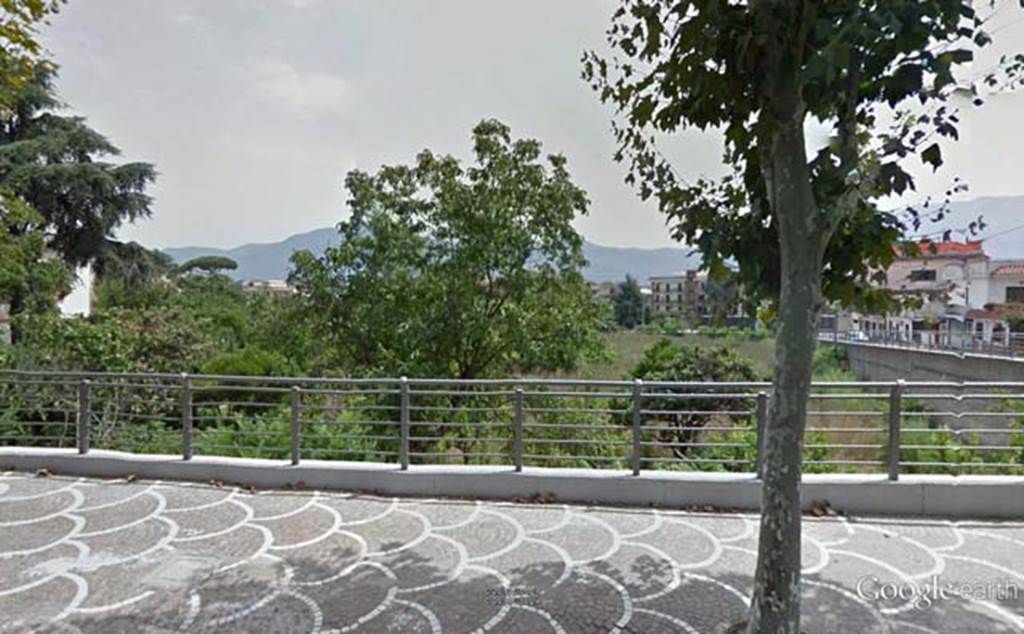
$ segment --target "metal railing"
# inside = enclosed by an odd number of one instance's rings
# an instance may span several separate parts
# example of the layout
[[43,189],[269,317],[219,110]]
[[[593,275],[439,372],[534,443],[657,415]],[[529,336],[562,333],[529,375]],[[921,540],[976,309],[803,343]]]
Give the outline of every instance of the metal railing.
[[[204,455],[268,458],[298,464],[304,460],[354,460],[397,463],[404,470],[420,464],[507,465],[520,472],[525,466],[576,467],[625,470],[637,474],[645,470],[735,471],[764,475],[763,455],[771,397],[768,383],[701,383],[524,379],[456,380],[388,378],[352,379],[0,371],[0,446],[74,448],[84,455],[93,449],[179,455],[185,460]],[[901,473],[1024,474],[1024,383],[846,382],[814,384],[808,406],[803,469],[808,472],[883,473],[895,481]]]
[[974,333],[940,333],[932,331],[915,331],[909,334],[883,331],[879,332],[821,330],[818,339],[824,342],[839,342],[868,343],[902,348],[947,351],[1016,358],[1024,358],[1024,332],[996,333],[990,337]]

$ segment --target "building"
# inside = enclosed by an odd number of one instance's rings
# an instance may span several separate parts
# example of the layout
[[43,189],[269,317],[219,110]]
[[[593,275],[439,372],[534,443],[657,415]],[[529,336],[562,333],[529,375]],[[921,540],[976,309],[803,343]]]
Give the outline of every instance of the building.
[[589,285],[593,293],[595,300],[605,302],[610,302],[613,300],[618,288],[618,283],[605,281],[605,282],[598,283],[590,282]]
[[269,293],[280,296],[287,296],[293,293],[293,289],[283,280],[250,280],[243,285],[243,290],[247,292],[262,292]]
[[707,279],[706,273],[702,273],[695,270],[689,270],[677,275],[650,277],[649,282],[651,293],[651,308],[653,316],[698,317],[703,316],[706,302],[705,290]]
[[1024,304],[1024,261],[1016,260],[993,260],[989,262],[990,269],[988,287],[988,293],[989,303],[1014,304]]
[[727,325],[748,326],[750,320],[744,316],[737,287],[730,283],[718,283],[709,280],[707,273],[695,270],[688,270],[676,275],[649,277],[651,315],[656,319],[660,317],[669,317],[683,319],[695,325],[720,319]]
[[897,314],[881,315],[868,315],[851,312],[840,314],[833,320],[838,330],[862,333],[869,338],[969,347],[976,343],[991,343],[1008,337],[1010,326],[1008,319],[1014,304],[1024,304],[1024,260],[992,260],[985,252],[981,241],[964,242],[920,242],[916,253],[898,256],[887,270],[886,288],[899,298],[919,300],[920,305]]

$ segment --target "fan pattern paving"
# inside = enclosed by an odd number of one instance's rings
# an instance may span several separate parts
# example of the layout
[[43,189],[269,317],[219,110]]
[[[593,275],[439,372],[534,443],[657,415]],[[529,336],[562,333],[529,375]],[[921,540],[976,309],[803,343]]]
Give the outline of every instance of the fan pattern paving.
[[[113,481],[0,474],[0,631],[78,632],[193,631],[240,632],[720,632],[745,614],[756,554],[757,516],[557,505],[386,498],[320,491],[246,491],[235,488],[164,482]],[[1024,524],[898,519],[829,518],[805,521],[803,607],[807,632],[1024,632]],[[887,584],[917,587],[934,579],[944,583],[1000,584],[1020,592],[988,597],[951,596],[923,606],[913,600],[875,598],[864,593]]]

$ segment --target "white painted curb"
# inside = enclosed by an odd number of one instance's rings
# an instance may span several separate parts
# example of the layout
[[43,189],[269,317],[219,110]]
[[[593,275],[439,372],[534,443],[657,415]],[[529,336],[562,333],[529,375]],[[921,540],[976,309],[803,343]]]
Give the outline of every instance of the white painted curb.
[[[652,471],[635,476],[623,471],[526,467],[520,474],[505,466],[414,466],[403,472],[396,464],[307,460],[296,466],[273,460],[201,456],[186,461],[177,456],[135,454],[98,450],[80,456],[75,449],[0,447],[0,470],[33,471],[44,468],[55,474],[115,478],[133,474],[140,478],[201,481],[217,480],[227,483],[274,489],[301,484],[307,488],[368,491],[397,495],[507,499],[546,496],[566,502],[676,507],[703,505],[756,511],[760,506],[761,484],[752,474]],[[841,512],[860,514],[889,514],[979,518],[988,517],[1024,519],[1024,476],[969,476],[907,475],[892,483],[884,475],[806,474],[800,488],[804,507],[822,499]]]

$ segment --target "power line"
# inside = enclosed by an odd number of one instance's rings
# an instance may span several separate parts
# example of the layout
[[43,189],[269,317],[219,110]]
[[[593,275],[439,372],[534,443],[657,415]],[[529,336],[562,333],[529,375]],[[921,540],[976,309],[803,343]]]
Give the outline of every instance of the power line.
[[1004,230],[987,236],[980,239],[982,241],[989,240],[993,238],[1001,236],[1024,228],[1024,223],[1012,227]]

